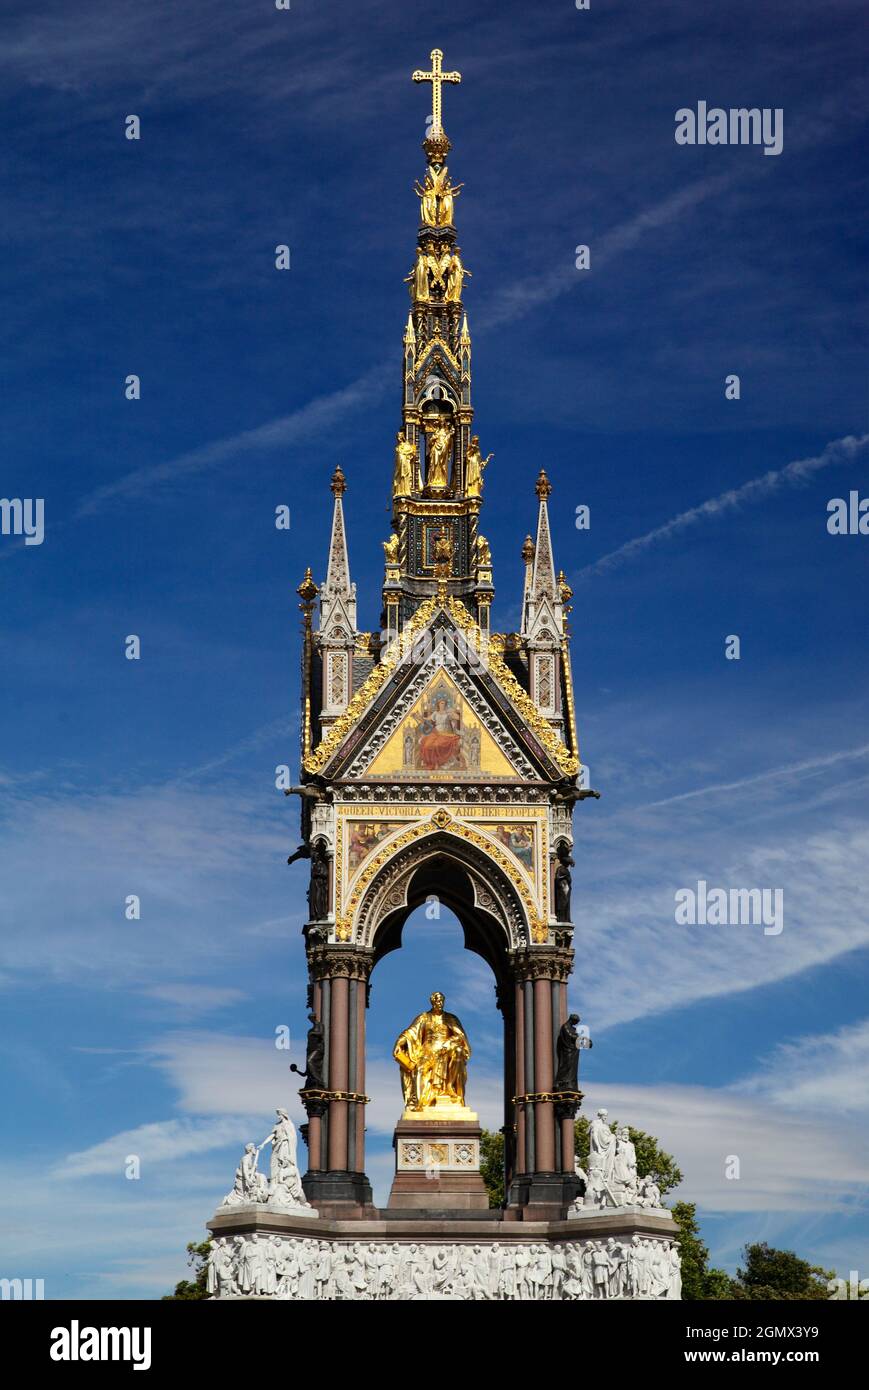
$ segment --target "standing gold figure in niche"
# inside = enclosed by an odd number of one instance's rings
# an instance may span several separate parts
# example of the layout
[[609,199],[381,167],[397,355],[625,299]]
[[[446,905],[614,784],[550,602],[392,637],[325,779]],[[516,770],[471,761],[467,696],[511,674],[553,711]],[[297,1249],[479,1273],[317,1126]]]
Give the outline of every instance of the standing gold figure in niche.
[[453,427],[449,422],[444,420],[437,422],[425,422],[424,427],[427,441],[426,456],[426,486],[430,491],[445,492],[449,485],[449,463],[453,438]]
[[494,456],[491,452],[485,459],[482,458],[479,443],[479,436],[473,435],[466,455],[465,474],[465,492],[468,497],[480,497],[482,492],[484,470]]
[[399,431],[396,437],[396,443],[394,460],[393,497],[410,495],[416,488],[417,445],[407,442],[404,431]]
[[396,1040],[393,1055],[400,1068],[405,1110],[421,1111],[443,1100],[464,1108],[468,1057],[471,1052],[467,1037],[458,1017],[444,1011],[444,994],[435,991],[430,998],[431,1009],[418,1015]]

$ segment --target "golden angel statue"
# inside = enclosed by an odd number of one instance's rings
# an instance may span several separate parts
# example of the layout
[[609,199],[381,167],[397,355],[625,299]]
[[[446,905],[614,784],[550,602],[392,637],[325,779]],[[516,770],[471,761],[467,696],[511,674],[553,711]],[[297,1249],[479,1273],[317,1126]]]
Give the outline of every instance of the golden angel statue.
[[399,563],[399,552],[400,544],[398,534],[392,533],[388,540],[382,542],[384,553],[385,563],[388,565],[395,565]]
[[451,226],[453,219],[454,200],[465,184],[451,185],[448,171],[445,165],[442,169],[428,168],[423,185],[417,181],[414,186],[415,190],[421,201],[421,219],[424,224],[431,227]]
[[486,566],[491,566],[491,550],[487,538],[481,534],[477,536],[476,545],[476,564],[481,567]]
[[415,302],[426,303],[430,301],[429,273],[431,268],[430,263],[432,258],[424,255],[422,248],[418,247],[416,263],[410,274],[405,278],[405,282],[409,284],[411,299]]
[[491,452],[485,459],[482,458],[479,443],[479,437],[475,434],[471,439],[466,455],[465,468],[465,492],[468,497],[480,497],[482,492],[484,470],[494,456]]
[[426,487],[433,492],[445,492],[449,486],[449,462],[452,448],[453,428],[449,422],[443,420],[437,423],[426,423],[425,428],[427,441],[426,456]]
[[438,190],[439,197],[438,216],[438,226],[452,226],[453,222],[454,198],[458,196],[464,184],[451,185],[448,171],[445,166],[441,172]]
[[464,276],[471,278],[471,273],[464,268],[457,250],[451,257],[447,257],[448,263],[447,267],[445,297],[446,302],[456,303],[461,300]]
[[393,1055],[400,1067],[403,1096],[406,1111],[421,1111],[443,1100],[464,1108],[467,1070],[467,1062],[471,1054],[469,1042],[459,1019],[444,1010],[444,994],[435,991],[430,998],[430,1010],[422,1013],[401,1033],[394,1046]]
[[393,482],[393,498],[410,495],[414,491],[416,482],[417,448],[416,444],[409,443],[406,439],[404,430],[398,432],[396,439]]
[[417,181],[414,186],[421,201],[421,220],[426,226],[438,227],[438,201],[440,178],[436,172],[429,170],[422,185]]

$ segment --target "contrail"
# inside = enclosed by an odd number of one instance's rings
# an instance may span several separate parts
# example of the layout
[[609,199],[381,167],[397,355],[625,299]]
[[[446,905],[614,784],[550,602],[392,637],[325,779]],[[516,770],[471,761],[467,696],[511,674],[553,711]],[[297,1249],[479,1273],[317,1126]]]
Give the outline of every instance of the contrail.
[[682,801],[720,792],[737,790],[755,784],[824,769],[839,763],[855,760],[869,756],[869,742],[854,748],[773,769],[728,783],[714,784],[657,801],[637,806],[638,811],[661,807]]
[[779,470],[772,470],[738,487],[720,494],[678,515],[662,525],[629,541],[576,573],[572,578],[579,580],[614,569],[648,548],[703,521],[742,507],[782,488],[806,481],[816,472],[837,464],[849,464],[866,458],[869,453],[869,433],[858,437],[848,436],[830,442],[819,456],[790,462]]
[[[81,501],[72,519],[88,516],[113,501],[142,494],[177,477],[196,473],[229,462],[253,449],[273,449],[309,439],[389,386],[396,366],[392,356],[337,391],[318,397],[286,416],[211,443],[170,460],[138,469],[93,491]],[[726,175],[700,180],[645,209],[614,228],[604,236],[596,252],[596,266],[631,248],[644,234],[682,216],[719,189],[732,176]],[[483,332],[515,320],[578,286],[582,281],[570,258],[568,267],[559,267],[546,275],[531,278],[512,287],[487,310],[480,311],[475,326]]]

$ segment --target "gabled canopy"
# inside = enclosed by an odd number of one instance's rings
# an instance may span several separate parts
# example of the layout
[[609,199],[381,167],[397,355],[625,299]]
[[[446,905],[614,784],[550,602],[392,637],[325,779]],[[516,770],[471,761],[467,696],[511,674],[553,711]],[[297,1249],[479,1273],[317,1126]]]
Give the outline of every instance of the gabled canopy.
[[577,753],[564,745],[495,650],[485,642],[464,604],[452,597],[425,601],[324,739],[304,760],[305,772],[331,780],[504,781],[558,782],[577,773]]

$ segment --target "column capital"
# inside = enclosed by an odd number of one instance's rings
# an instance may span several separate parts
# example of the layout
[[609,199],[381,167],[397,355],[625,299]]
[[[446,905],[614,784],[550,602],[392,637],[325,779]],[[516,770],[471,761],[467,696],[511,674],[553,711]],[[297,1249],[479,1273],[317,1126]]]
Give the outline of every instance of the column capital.
[[510,955],[514,979],[521,982],[543,980],[566,982],[573,970],[574,950],[566,947],[532,947],[518,950]]
[[307,954],[310,981],[340,978],[361,980],[367,984],[374,962],[374,954],[372,950],[351,944],[317,944],[310,947]]

